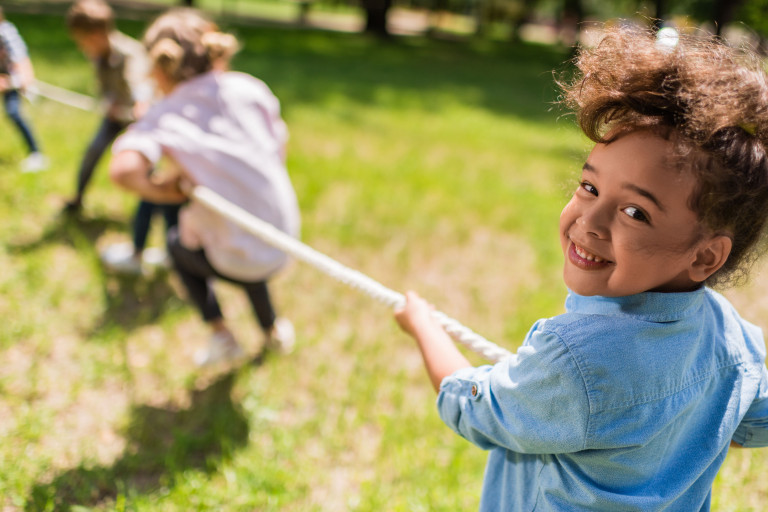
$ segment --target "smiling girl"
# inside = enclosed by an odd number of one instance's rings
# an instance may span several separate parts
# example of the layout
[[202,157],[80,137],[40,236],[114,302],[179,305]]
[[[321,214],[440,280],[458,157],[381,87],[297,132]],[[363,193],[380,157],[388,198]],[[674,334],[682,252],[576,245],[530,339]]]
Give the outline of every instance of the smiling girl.
[[768,445],[768,372],[765,366],[766,349],[761,330],[746,321],[710,286],[733,284],[745,276],[758,255],[768,214],[768,80],[757,58],[712,41],[682,37],[675,49],[657,46],[651,33],[611,28],[596,48],[583,51],[576,62],[580,73],[572,82],[562,85],[567,103],[575,109],[581,129],[596,143],[584,165],[574,194],[561,213],[559,231],[564,258],[564,281],[567,286],[566,313],[535,323],[517,354],[493,366],[472,367],[432,317],[430,305],[411,291],[396,318],[401,327],[417,340],[428,374],[438,393],[438,409],[443,420],[460,435],[490,452],[480,506],[481,510],[709,511],[713,480],[730,446],[761,447]]

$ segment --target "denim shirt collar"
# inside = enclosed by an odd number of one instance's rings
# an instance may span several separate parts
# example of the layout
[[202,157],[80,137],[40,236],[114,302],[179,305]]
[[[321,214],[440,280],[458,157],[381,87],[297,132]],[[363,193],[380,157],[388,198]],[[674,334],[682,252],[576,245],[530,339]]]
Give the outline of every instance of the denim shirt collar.
[[696,290],[689,292],[668,293],[648,292],[622,297],[584,296],[578,295],[569,289],[565,304],[566,309],[569,313],[626,316],[630,316],[642,320],[654,322],[672,322],[680,320],[688,316],[702,305],[707,291],[706,287],[702,287]]

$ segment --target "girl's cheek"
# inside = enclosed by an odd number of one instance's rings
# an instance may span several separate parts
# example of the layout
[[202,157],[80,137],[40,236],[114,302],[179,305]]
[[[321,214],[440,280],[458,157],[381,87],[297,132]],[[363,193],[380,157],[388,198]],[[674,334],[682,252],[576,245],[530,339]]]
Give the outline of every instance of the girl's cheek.
[[567,222],[567,218],[570,216],[573,209],[573,205],[574,199],[572,198],[564,207],[561,211],[560,218],[559,220],[561,225],[566,222]]
[[579,214],[578,204],[575,197],[568,202],[561,212],[559,222],[560,230],[563,235],[567,234],[568,229],[575,221]]

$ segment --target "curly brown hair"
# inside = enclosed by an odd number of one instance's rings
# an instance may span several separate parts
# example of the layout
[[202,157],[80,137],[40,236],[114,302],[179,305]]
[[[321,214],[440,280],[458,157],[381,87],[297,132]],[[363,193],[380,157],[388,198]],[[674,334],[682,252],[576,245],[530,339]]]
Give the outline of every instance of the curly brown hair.
[[768,204],[768,79],[760,59],[750,51],[730,47],[720,40],[706,37],[681,36],[675,48],[658,45],[653,31],[617,26],[606,30],[605,35],[594,48],[581,50],[575,58],[577,75],[569,80],[560,80],[564,103],[575,111],[580,128],[592,141],[608,143],[631,131],[650,130],[672,142],[676,155],[672,167],[681,172],[692,172],[698,183],[688,203],[709,233],[729,235],[733,243],[731,253],[722,268],[707,280],[709,286],[725,286],[743,282],[753,264],[763,251]]

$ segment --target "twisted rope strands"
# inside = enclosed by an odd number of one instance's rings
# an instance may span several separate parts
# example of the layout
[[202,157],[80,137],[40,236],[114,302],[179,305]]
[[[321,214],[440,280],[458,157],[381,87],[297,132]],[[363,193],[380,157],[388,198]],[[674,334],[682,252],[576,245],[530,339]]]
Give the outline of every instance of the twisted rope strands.
[[[394,309],[401,307],[405,302],[404,295],[388,288],[362,273],[345,266],[279,230],[243,209],[233,204],[206,187],[196,186],[191,190],[190,197],[210,209],[230,220],[267,243],[314,267],[340,282],[365,293],[374,299]],[[433,315],[446,332],[454,339],[473,351],[494,362],[502,361],[512,353],[498,346],[441,312],[435,311]]]

